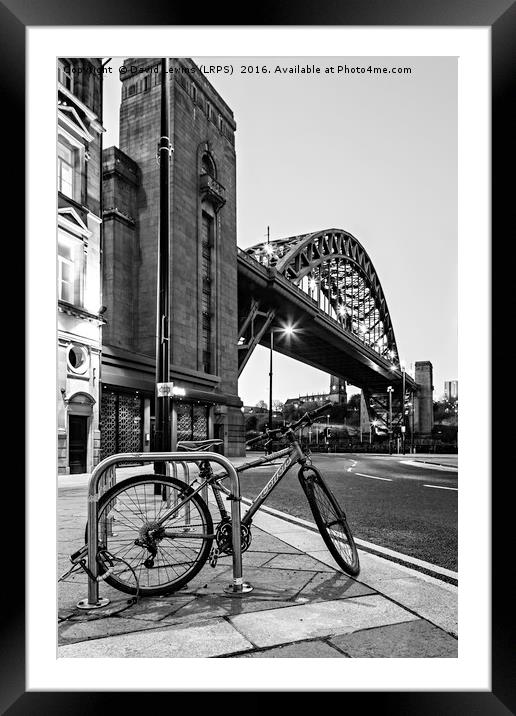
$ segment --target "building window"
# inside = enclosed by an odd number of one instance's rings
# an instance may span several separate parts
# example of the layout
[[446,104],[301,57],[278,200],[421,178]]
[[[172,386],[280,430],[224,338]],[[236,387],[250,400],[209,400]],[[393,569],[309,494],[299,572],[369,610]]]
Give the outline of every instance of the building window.
[[60,136],[58,142],[58,190],[62,193],[71,198],[75,198],[76,186],[76,171],[75,169],[77,156],[77,150],[70,145],[64,138]]
[[203,211],[202,216],[202,264],[201,268],[202,288],[202,300],[201,304],[202,318],[202,370],[207,373],[212,372],[212,354],[211,350],[212,338],[212,270],[213,224],[213,217]]
[[210,154],[206,153],[202,155],[201,164],[201,174],[207,174],[215,179],[217,175],[215,164]]
[[86,372],[88,365],[88,355],[86,349],[82,346],[73,344],[68,348],[67,357],[68,367],[71,372],[79,374],[83,374]]
[[81,305],[82,260],[83,252],[82,241],[62,231],[59,231],[58,240],[58,299],[76,305]]
[[58,60],[58,80],[64,87],[70,91],[74,90],[73,89],[73,79],[71,63],[66,60]]

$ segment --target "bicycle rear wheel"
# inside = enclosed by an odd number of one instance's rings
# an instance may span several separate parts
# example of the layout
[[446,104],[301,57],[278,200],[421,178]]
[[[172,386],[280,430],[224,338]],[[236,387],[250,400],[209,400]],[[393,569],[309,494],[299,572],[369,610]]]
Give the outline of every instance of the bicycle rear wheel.
[[202,568],[208,557],[213,539],[213,525],[210,513],[203,499],[197,494],[159,526],[157,521],[194,491],[184,482],[167,476],[145,475],[126,479],[112,487],[100,498],[98,508],[98,530],[99,548],[104,548],[113,559],[112,569],[105,578],[106,582],[122,592],[147,596],[163,595],[176,591],[189,582]]
[[358,552],[345,514],[339,505],[335,497],[326,484],[316,467],[302,467],[298,474],[299,479],[307,497],[311,510],[320,533],[332,556],[343,571],[352,576],[358,575],[360,570]]

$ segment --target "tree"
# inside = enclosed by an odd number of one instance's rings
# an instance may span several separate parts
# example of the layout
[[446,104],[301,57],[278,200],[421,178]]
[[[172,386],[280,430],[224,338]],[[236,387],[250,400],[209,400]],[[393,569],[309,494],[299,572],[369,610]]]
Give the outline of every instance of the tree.
[[268,408],[268,404],[263,400],[261,400],[256,403],[255,407],[267,410]]

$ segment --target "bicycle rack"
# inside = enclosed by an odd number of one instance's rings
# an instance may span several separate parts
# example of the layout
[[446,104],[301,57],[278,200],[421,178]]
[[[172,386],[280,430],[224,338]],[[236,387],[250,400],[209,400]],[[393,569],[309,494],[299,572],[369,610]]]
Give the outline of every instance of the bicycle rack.
[[171,463],[175,476],[177,469],[177,464],[181,464],[185,471],[185,478],[188,478],[189,471],[186,463],[204,461],[216,462],[226,469],[230,480],[232,497],[231,504],[233,555],[233,579],[231,584],[224,588],[224,592],[232,596],[240,596],[253,590],[252,585],[244,582],[242,574],[240,490],[239,478],[235,468],[227,458],[216,453],[203,451],[205,452],[187,452],[122,453],[107,457],[94,468],[88,486],[88,528],[87,561],[89,573],[88,578],[88,597],[77,602],[77,607],[83,609],[93,609],[105,606],[111,601],[106,598],[99,598],[98,565],[97,561],[98,531],[97,517],[98,513],[99,488],[102,478],[109,479],[106,473],[117,465],[130,462],[165,462],[168,468]]

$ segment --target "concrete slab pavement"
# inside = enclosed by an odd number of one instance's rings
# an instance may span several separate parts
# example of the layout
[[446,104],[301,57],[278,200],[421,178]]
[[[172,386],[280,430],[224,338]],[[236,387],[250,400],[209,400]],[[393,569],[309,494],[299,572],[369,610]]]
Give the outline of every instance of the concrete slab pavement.
[[[214,569],[207,564],[192,582],[177,593],[163,597],[141,599],[135,604],[125,595],[100,582],[100,594],[111,599],[109,606],[99,610],[79,611],[75,603],[86,596],[87,582],[84,574],[74,575],[69,582],[59,584],[58,597],[59,615],[57,656],[61,658],[94,657],[165,657],[320,658],[457,657],[457,588],[422,573],[360,550],[361,573],[355,580],[340,571],[317,532],[261,511],[255,517],[251,547],[243,556],[244,578],[253,584],[254,590],[241,598],[228,597],[222,588],[232,580],[231,557],[222,557]],[[58,491],[58,574],[66,569],[69,554],[83,545],[86,516],[86,478],[74,478]]]

